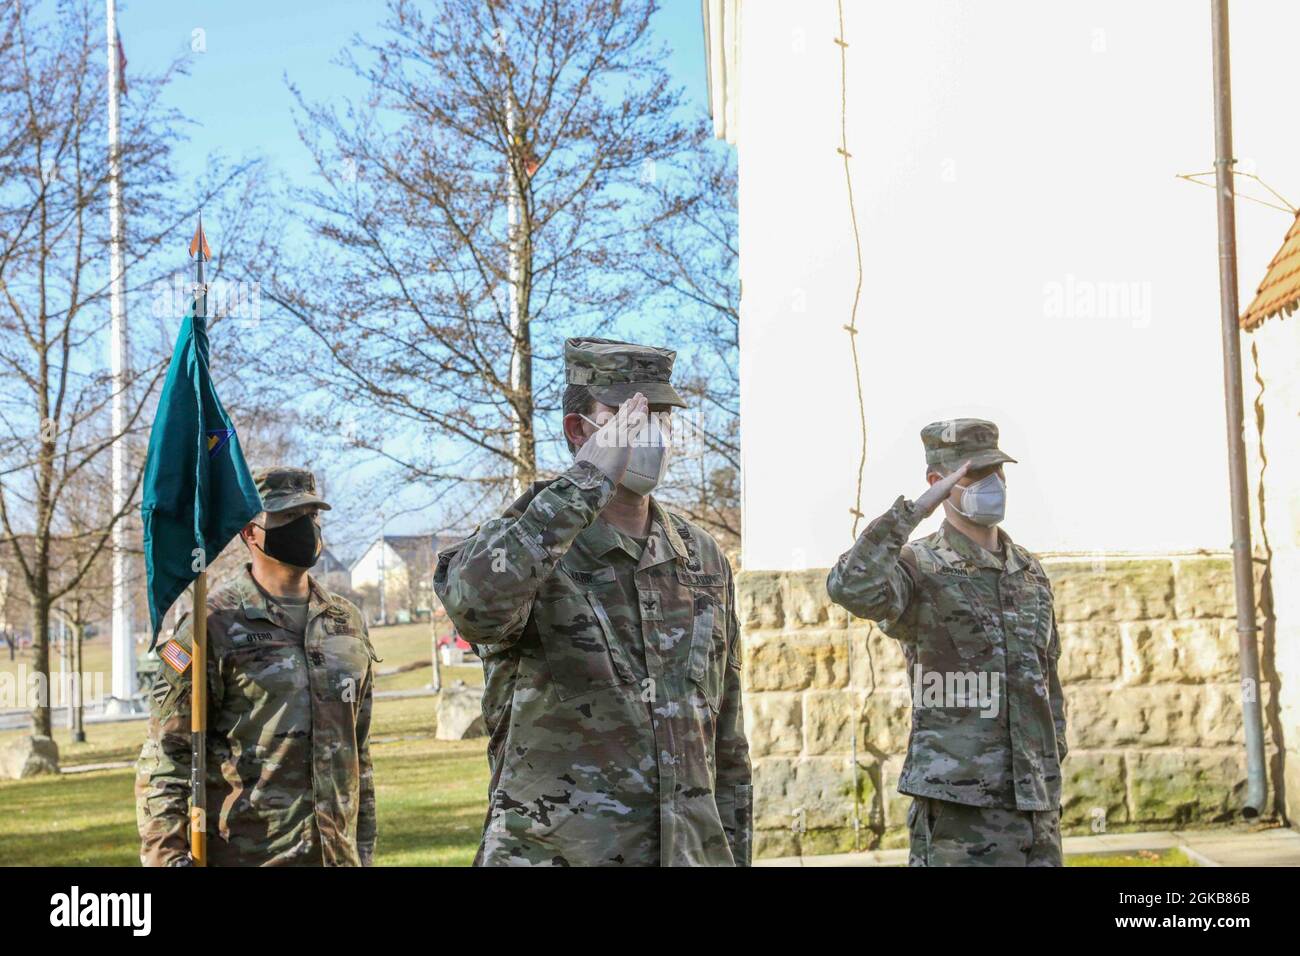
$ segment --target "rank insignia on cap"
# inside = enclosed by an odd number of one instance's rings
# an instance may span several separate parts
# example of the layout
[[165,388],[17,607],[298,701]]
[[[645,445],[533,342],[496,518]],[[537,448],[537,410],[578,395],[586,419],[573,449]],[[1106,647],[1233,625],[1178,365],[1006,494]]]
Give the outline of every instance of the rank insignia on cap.
[[170,640],[159,650],[160,658],[179,674],[183,674],[191,663],[191,656],[176,640]]

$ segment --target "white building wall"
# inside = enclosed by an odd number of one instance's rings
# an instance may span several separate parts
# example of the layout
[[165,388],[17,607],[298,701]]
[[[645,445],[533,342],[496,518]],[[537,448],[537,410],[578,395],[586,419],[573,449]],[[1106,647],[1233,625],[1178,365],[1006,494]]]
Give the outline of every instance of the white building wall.
[[391,593],[394,586],[394,574],[400,572],[405,580],[405,565],[403,560],[395,550],[385,542],[375,541],[351,568],[351,586],[354,591],[366,586],[378,587],[381,576],[381,552],[383,557],[384,574],[387,579],[387,590]]
[[[1286,812],[1293,823],[1300,819],[1300,586],[1300,443],[1300,313],[1287,318],[1268,319],[1246,339],[1244,364],[1247,370],[1247,437],[1252,491],[1253,544],[1257,562],[1266,562],[1270,572],[1273,622],[1264,621],[1265,633],[1272,627],[1272,659],[1265,655],[1261,676],[1277,686],[1277,721],[1284,750]],[[1254,382],[1254,365],[1250,353],[1252,345],[1257,350],[1263,390]],[[1263,432],[1256,426],[1258,411],[1263,413]]]
[[[1007,531],[1034,551],[1224,550],[1230,545],[1213,191],[1174,177],[1213,168],[1209,4],[1178,1],[1065,3],[914,0],[905,4],[846,2],[848,137],[865,272],[858,321],[869,434],[862,506],[868,518],[924,488],[920,427],[933,420],[972,414],[997,421],[1010,455]],[[859,448],[856,400],[846,331],[857,274],[840,142],[840,65],[834,0],[740,0],[738,107],[729,115],[739,151],[742,303],[741,358],[744,488],[744,566],[751,571],[827,567],[848,546]],[[1234,119],[1238,158],[1296,203],[1300,201],[1300,128],[1281,106],[1291,86],[1300,4],[1233,4]],[[1286,213],[1238,202],[1243,307],[1290,223]],[[1111,289],[1134,293],[1127,307],[1102,313],[1087,300]]]

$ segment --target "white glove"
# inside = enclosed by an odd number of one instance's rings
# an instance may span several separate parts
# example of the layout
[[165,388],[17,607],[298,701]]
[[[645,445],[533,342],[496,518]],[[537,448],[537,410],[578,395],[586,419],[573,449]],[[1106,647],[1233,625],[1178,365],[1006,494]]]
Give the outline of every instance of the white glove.
[[598,430],[586,439],[576,453],[575,460],[588,462],[596,467],[617,484],[623,479],[632,453],[632,443],[648,420],[648,402],[644,395],[638,392],[620,406],[617,413],[604,422]]
[[913,506],[914,510],[923,517],[931,514],[949,495],[952,489],[957,483],[968,472],[970,464],[968,460],[952,473],[936,482],[914,501]]

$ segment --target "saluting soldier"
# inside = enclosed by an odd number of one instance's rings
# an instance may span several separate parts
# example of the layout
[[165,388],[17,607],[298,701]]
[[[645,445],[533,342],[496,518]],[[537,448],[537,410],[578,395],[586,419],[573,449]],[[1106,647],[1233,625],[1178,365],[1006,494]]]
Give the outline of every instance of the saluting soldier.
[[[208,654],[207,831],[209,864],[216,866],[289,865],[312,866],[371,865],[376,839],[375,801],[368,742],[371,718],[374,653],[362,615],[350,602],[324,588],[308,574],[323,549],[318,514],[331,506],[318,496],[310,470],[275,466],[254,474],[265,510],[239,532],[250,558],[239,577],[210,595],[206,605]],[[142,863],[157,866],[189,866],[189,804],[192,620],[187,616],[159,652],[163,665],[153,687],[148,735],[137,766],[136,792]]]
[[[828,575],[829,597],[858,617],[873,620],[902,645],[912,692],[912,730],[898,790],[915,798],[908,816],[911,866],[1058,866],[1062,864],[1060,838],[1061,762],[1066,754],[1066,709],[1058,677],[1059,644],[1051,586],[1038,560],[998,527],[1004,516],[1006,491],[1004,464],[1016,461],[999,449],[997,425],[977,418],[935,422],[922,429],[929,488],[913,502],[900,498],[868,527]],[[936,533],[908,543],[909,534],[942,502],[947,518]]]
[[506,512],[439,556],[434,587],[452,620],[483,660],[491,778],[489,805],[476,865],[750,865],[751,774],[741,706],[741,655],[731,567],[713,537],[651,496],[668,464],[672,409],[685,404],[670,381],[675,351],[590,337],[567,340],[563,430],[576,461],[553,480],[536,482]]

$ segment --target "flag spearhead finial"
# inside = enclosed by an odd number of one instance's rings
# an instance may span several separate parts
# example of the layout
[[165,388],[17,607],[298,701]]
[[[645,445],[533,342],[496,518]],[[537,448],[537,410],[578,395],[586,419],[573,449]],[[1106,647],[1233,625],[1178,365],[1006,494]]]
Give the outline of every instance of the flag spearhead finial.
[[201,212],[197,227],[189,247],[189,255],[193,258],[197,255],[201,261],[208,261],[211,257],[211,252],[207,242],[202,223]]

